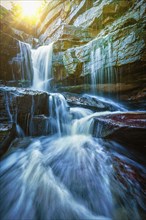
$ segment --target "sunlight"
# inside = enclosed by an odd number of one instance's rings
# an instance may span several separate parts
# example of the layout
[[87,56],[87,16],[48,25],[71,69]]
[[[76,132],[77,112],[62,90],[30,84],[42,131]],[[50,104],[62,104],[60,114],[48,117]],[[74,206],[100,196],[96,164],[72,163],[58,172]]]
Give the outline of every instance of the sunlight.
[[37,16],[37,14],[42,2],[40,1],[30,1],[26,0],[28,1],[22,1],[18,4],[20,4],[22,8],[22,15],[25,17],[29,17],[29,18]]

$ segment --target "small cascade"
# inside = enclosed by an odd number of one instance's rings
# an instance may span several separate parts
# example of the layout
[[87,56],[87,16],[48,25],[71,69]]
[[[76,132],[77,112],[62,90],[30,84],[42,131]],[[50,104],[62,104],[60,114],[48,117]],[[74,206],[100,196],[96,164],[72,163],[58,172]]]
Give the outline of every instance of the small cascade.
[[[104,84],[107,84],[109,92],[110,90],[110,84],[114,83],[115,81],[114,70],[112,64],[112,43],[111,39],[108,39],[106,43],[106,46],[102,45],[97,48],[96,47],[94,44],[90,54],[91,76],[91,92],[96,95],[98,88],[100,91],[104,91]],[[101,93],[102,95],[102,92]]]
[[[90,136],[93,132],[93,127],[94,117],[104,116],[110,114],[112,114],[112,112],[107,111],[105,112],[99,112],[93,113],[84,117],[83,117],[79,119],[74,119],[72,123],[71,130],[71,135],[78,135],[76,134],[88,135]],[[117,112],[115,113],[119,113],[121,112]]]
[[101,50],[100,46],[99,48],[93,50],[92,49],[90,58],[91,62],[91,83],[92,93],[95,94],[97,90],[97,87],[99,83],[102,84],[103,82],[103,71],[100,70],[103,69],[101,62],[102,62]]
[[[18,123],[18,114],[17,110],[18,111],[17,107],[14,107],[14,105],[16,105],[15,97],[14,96],[12,100],[12,95],[11,95],[6,92],[5,91],[5,95],[6,111],[8,116],[8,120],[10,123],[14,123],[16,126],[16,132],[18,137],[24,137],[25,135],[22,129]],[[13,99],[13,104],[12,102]]]
[[46,46],[42,46],[35,50],[33,48],[32,53],[33,69],[34,73],[33,78],[33,83],[32,88],[38,90],[42,90],[46,91],[50,90],[50,82],[52,79],[52,59],[53,47],[53,43],[49,44],[51,45]]
[[110,111],[116,110],[116,111],[120,110],[118,111],[127,111],[126,107],[123,106],[123,105],[112,100],[104,97],[99,96],[95,95],[97,96],[93,95],[85,94],[82,96],[85,97],[88,99],[93,99],[93,100],[98,102],[100,101],[105,104],[109,107]]
[[13,116],[12,116],[10,108],[11,99],[10,95],[9,97],[7,91],[5,94],[5,100],[6,110],[8,117],[8,121],[13,122]]
[[20,52],[14,57],[13,56],[12,60],[8,63],[11,64],[12,70],[12,74],[13,80],[21,80],[22,82],[24,81],[28,81],[30,86],[31,84],[33,72],[32,64],[31,53],[31,46],[29,44],[19,41],[19,48]]
[[22,58],[21,65],[21,79],[24,80],[29,80],[31,83],[32,79],[33,71],[32,65],[31,52],[31,46],[29,44],[19,41],[20,52],[21,60]]
[[70,111],[73,117],[73,119],[79,119],[87,116],[92,114],[93,112],[91,110],[82,108],[80,107],[73,107],[75,108],[71,108]]
[[69,125],[71,121],[69,120],[71,120],[70,116],[69,107],[63,95],[55,93],[53,94],[52,92],[49,97],[49,104],[48,102],[49,108],[49,120],[50,122],[49,127],[51,134],[57,133],[60,137],[61,136],[65,134],[67,135],[69,132]]

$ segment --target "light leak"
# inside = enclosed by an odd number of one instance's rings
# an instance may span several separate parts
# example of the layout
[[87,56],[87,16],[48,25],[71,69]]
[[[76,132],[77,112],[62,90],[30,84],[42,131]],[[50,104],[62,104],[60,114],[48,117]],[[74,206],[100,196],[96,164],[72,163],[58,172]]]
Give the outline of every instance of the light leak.
[[22,9],[22,15],[25,17],[29,17],[29,18],[37,16],[38,11],[42,3],[42,1],[35,1],[25,0],[27,1],[22,1],[19,3]]

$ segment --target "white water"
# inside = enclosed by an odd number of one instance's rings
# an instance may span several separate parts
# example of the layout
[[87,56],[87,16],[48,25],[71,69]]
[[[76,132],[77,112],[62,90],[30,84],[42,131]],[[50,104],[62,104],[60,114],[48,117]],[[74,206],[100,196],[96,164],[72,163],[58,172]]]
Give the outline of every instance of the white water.
[[20,53],[20,55],[22,59],[21,69],[22,77],[21,77],[23,80],[26,79],[30,81],[31,81],[31,78],[33,71],[31,63],[31,46],[29,44],[19,41]]
[[53,43],[49,44],[51,45],[46,46],[42,46],[35,50],[34,49],[30,52],[32,52],[33,72],[34,71],[33,79],[33,83],[32,88],[38,90],[42,90],[46,91],[50,90],[50,82],[52,79],[52,57],[53,47]]
[[104,45],[100,46],[97,48],[93,46],[93,48],[91,51],[90,56],[91,74],[91,91],[93,94],[97,94],[98,87],[100,87],[101,91],[103,90],[104,92],[104,84],[109,85],[109,88],[108,88],[110,91],[110,84],[115,83],[114,71],[112,61],[112,42],[109,40],[107,40],[107,46],[105,47]]
[[70,126],[69,126],[71,123],[71,116],[69,111],[69,107],[63,95],[62,95],[58,93],[51,93],[49,97],[49,104],[48,102],[49,108],[49,123],[50,133],[52,134],[57,133],[59,136],[68,134],[70,131]]
[[[19,48],[20,52],[14,57],[12,59],[9,63],[12,65],[12,72],[13,80],[23,80],[21,81],[27,80],[31,82],[33,73],[32,63],[31,56],[31,46],[29,44],[19,41]],[[15,72],[16,70],[16,74]]]
[[93,99],[98,101],[96,102],[100,101],[104,104],[108,104],[110,109],[110,106],[116,110],[125,111],[127,111],[126,107],[121,104],[114,101],[110,99],[103,97],[95,95],[84,94],[83,97],[86,97],[87,99],[89,98],[93,98]]
[[[123,160],[125,165],[124,169],[129,171],[133,165],[134,169],[140,169],[143,173],[143,168],[137,166],[136,162],[128,160],[125,156],[121,156],[117,153],[112,158],[112,151],[108,152],[106,146],[106,142],[93,139],[84,129],[86,124],[79,124],[82,134],[76,134],[64,135],[61,137],[56,136],[34,139],[31,144],[27,144],[27,148],[21,147],[21,142],[18,144],[19,148],[11,152],[1,163],[0,176],[0,186],[1,188],[0,195],[3,200],[0,209],[1,216],[3,220],[11,220],[15,219],[24,220],[28,219],[31,220],[81,220],[86,219],[103,220],[112,219],[116,220],[128,219],[141,220],[139,205],[144,210],[144,198],[140,190],[140,186],[136,179],[132,181],[126,177],[118,167],[114,167],[115,157]],[[118,179],[118,175],[122,175],[123,180]],[[85,114],[84,109],[82,115]],[[126,182],[123,184],[122,181]]]

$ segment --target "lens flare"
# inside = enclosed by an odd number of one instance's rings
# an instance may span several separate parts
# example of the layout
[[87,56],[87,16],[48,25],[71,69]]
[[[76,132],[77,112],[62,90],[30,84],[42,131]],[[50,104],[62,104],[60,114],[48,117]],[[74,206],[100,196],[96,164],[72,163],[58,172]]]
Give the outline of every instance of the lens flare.
[[21,1],[20,3],[22,10],[22,15],[25,17],[31,17],[29,18],[37,16],[38,11],[41,5],[41,1],[30,1],[26,0],[28,1]]

